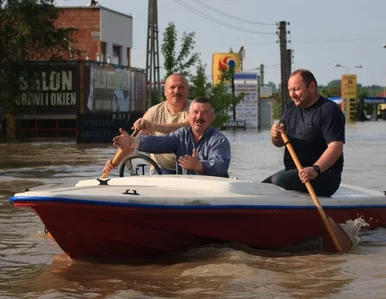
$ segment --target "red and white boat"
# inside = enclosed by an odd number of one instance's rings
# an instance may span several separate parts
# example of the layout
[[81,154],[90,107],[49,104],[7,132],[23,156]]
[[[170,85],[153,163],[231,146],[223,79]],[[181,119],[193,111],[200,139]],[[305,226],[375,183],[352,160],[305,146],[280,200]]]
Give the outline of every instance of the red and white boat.
[[[67,255],[74,259],[88,257],[130,258],[154,256],[168,251],[200,246],[210,243],[241,243],[255,248],[268,249],[279,249],[322,236],[321,221],[318,212],[308,194],[284,190],[274,185],[242,180],[202,176],[176,175],[165,175],[161,176],[134,176],[109,179],[108,184],[102,184],[96,179],[79,181],[75,186],[70,187],[42,190],[33,190],[15,194],[9,201],[17,208],[31,208],[40,218],[57,243]],[[319,197],[319,200],[327,215],[340,224],[361,217],[370,225],[370,229],[386,226],[386,196],[382,193],[351,186],[342,185],[337,193],[330,198]]]

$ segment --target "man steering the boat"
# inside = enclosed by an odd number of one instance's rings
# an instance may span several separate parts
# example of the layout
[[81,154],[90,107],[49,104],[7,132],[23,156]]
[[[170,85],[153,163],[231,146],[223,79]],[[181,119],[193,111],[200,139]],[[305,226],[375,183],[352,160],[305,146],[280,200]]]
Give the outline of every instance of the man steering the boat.
[[191,103],[188,115],[189,127],[183,127],[166,135],[160,136],[147,136],[131,137],[122,129],[120,129],[121,135],[113,138],[113,145],[122,149],[129,147],[140,151],[159,154],[160,153],[173,153],[178,157],[176,167],[179,174],[183,173],[224,177],[228,177],[228,170],[231,158],[230,144],[228,140],[222,133],[211,126],[214,116],[214,111],[212,102],[208,98],[202,97],[196,97]]
[[304,183],[310,181],[317,195],[324,196],[332,196],[340,186],[343,167],[343,146],[345,142],[345,118],[340,108],[337,104],[318,94],[317,89],[317,82],[314,76],[309,70],[299,69],[292,73],[288,82],[289,93],[292,100],[285,108],[282,118],[278,124],[274,124],[271,129],[271,141],[274,146],[279,147],[286,146],[280,134],[284,131],[287,135],[290,143],[298,156],[303,169],[298,171],[289,151],[285,148],[284,161],[285,169],[278,172],[263,181],[263,183],[272,183],[288,190],[308,191]]
[[[189,126],[187,115],[190,103],[188,100],[188,84],[186,78],[181,73],[174,73],[169,75],[165,82],[164,94],[166,99],[167,100],[149,108],[142,118],[138,119],[133,125],[133,129],[140,131],[138,135],[149,135],[160,136],[166,134],[183,126]],[[172,153],[166,153],[164,154],[151,154],[151,157],[160,167],[162,174],[175,174],[176,172],[175,166],[176,162],[176,156]],[[104,167],[104,172],[109,173],[123,161],[119,161],[114,165],[112,164],[112,160],[108,160]],[[132,154],[134,150],[127,152],[127,156]]]

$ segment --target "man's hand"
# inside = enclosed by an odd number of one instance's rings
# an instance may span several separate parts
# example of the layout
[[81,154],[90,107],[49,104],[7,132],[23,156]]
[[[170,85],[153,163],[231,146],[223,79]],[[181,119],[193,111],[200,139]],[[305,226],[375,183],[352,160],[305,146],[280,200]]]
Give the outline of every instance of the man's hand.
[[132,129],[135,130],[141,131],[142,130],[150,131],[151,129],[153,132],[154,128],[154,124],[148,121],[143,118],[138,118],[134,123]]
[[204,172],[204,169],[202,164],[198,158],[197,157],[196,149],[194,147],[192,155],[189,155],[181,156],[178,158],[178,162],[180,166],[186,169],[194,170],[198,172]]
[[285,131],[285,127],[284,124],[280,123],[272,125],[271,130],[271,138],[272,144],[276,146],[276,147],[280,147],[284,146],[284,142],[281,137],[281,133]]
[[272,125],[271,130],[271,137],[274,139],[281,139],[281,133],[285,131],[285,126],[283,125],[285,124],[280,123]]
[[298,173],[299,177],[303,184],[314,179],[318,176],[318,173],[312,168],[314,167],[305,167]]
[[113,138],[113,144],[115,147],[123,149],[129,147],[133,147],[133,139],[135,139],[135,137],[130,137],[128,133],[124,130],[120,128],[119,130],[121,134],[122,135],[117,136]]
[[106,161],[103,171],[105,173],[110,173],[113,169],[117,168],[113,165],[112,160],[107,160],[109,161]]

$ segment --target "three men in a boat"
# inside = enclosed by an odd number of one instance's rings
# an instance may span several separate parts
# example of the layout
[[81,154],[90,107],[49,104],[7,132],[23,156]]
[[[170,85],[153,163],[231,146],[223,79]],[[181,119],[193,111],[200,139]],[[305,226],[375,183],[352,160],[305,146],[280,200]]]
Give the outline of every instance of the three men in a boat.
[[309,70],[299,69],[291,74],[288,83],[289,93],[292,101],[288,103],[279,123],[272,126],[271,131],[271,141],[274,146],[279,147],[285,146],[281,135],[282,131],[287,134],[288,138],[299,158],[300,163],[305,167],[299,172],[287,148],[284,154],[284,165],[285,169],[278,172],[263,181],[267,183],[272,183],[288,190],[295,190],[308,192],[304,183],[310,181],[317,195],[324,196],[330,196],[336,192],[341,182],[341,175],[343,168],[343,146],[345,142],[345,118],[339,106],[332,101],[318,94],[317,87],[317,82],[313,74]]

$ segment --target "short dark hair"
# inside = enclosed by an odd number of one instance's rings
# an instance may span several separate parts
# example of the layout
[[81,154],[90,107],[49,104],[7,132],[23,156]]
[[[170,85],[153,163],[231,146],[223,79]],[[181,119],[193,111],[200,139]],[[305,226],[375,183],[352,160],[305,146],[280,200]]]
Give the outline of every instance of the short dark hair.
[[194,98],[192,102],[201,103],[206,103],[210,104],[211,108],[211,110],[214,114],[214,106],[211,100],[208,98],[202,96],[198,96]]
[[298,74],[300,75],[303,81],[308,87],[311,82],[315,82],[315,86],[318,87],[317,82],[312,72],[306,69],[299,69],[295,71],[289,76],[291,77]]

